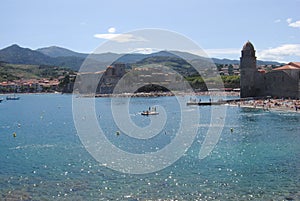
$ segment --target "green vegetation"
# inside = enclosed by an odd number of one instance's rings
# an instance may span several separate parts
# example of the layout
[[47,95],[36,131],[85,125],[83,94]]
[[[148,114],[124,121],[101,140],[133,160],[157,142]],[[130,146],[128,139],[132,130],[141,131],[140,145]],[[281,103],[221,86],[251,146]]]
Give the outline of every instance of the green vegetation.
[[15,64],[10,64],[2,62],[1,64],[0,62],[0,82],[6,81],[10,81],[22,79],[38,79],[45,78],[52,79],[60,77],[58,76],[63,76],[67,74],[73,74],[73,70],[56,67],[44,65],[35,65]]
[[[211,78],[205,79],[205,82],[201,76],[190,76],[184,78],[189,82],[192,87],[192,88],[202,90],[207,90],[206,84],[204,83],[216,83],[220,82],[219,78],[215,77],[216,78]],[[226,75],[222,76],[221,77],[222,80],[224,84],[225,89],[226,88],[239,88],[240,86],[240,76],[238,75]]]
[[198,89],[202,91],[208,90],[207,89],[206,85],[202,77],[198,75],[197,76],[193,76],[185,77],[185,78],[189,83],[193,89]]
[[240,76],[238,75],[230,75],[226,76],[221,76],[222,79],[224,83],[226,89],[227,88],[239,88],[240,86]]
[[171,69],[184,76],[189,76],[194,75],[199,73],[186,61],[182,59],[177,57],[165,56],[154,56],[156,57],[152,57],[146,58],[134,64],[132,64],[132,67],[148,67],[152,65],[155,66],[167,67]]
[[[189,76],[184,78],[189,82],[189,83],[193,89],[201,91],[206,91],[207,89],[207,83],[211,83],[212,85],[216,84],[219,86],[220,83],[221,85],[219,77],[208,78],[204,80],[201,76],[195,76],[197,75],[194,76]],[[224,84],[224,88],[239,88],[240,86],[240,76],[236,75],[227,75],[225,76],[221,76],[222,81]],[[164,87],[152,84],[149,84],[138,89],[137,92],[158,92],[156,91],[165,92],[169,90],[165,88]]]

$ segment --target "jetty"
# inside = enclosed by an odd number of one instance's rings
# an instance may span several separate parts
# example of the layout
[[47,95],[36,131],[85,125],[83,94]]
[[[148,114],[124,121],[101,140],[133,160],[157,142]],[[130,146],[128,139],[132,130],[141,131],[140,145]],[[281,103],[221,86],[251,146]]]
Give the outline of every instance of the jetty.
[[221,105],[225,103],[222,102],[187,102],[188,107],[190,105],[206,106],[215,105]]
[[204,102],[193,100],[188,101],[187,103],[188,107],[190,105],[207,106],[216,105],[221,105],[228,104],[234,102],[248,101],[258,99],[260,98],[255,98],[251,97],[249,98],[241,98],[229,99],[225,100],[221,99],[217,101],[214,102],[210,100],[211,101],[205,102]]

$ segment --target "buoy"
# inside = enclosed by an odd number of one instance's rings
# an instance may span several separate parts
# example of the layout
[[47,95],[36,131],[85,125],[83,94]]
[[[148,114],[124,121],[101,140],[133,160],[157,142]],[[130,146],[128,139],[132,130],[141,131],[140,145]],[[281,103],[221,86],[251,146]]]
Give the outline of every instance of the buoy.
[[233,132],[233,128],[230,128],[231,134]]
[[14,132],[13,135],[14,139],[16,136],[16,132]]
[[120,135],[120,131],[116,131],[116,135],[119,136]]

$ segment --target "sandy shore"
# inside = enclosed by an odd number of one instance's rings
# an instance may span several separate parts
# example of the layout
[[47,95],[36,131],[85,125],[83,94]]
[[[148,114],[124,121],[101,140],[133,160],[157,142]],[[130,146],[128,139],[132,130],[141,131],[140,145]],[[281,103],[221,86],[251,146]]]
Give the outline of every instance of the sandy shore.
[[238,101],[232,102],[228,105],[242,107],[254,108],[257,108],[265,110],[274,110],[281,111],[296,112],[300,112],[300,100],[284,99],[268,99],[264,100],[256,100]]
[[138,93],[132,93],[114,94],[100,94],[92,95],[94,94],[88,95],[84,95],[82,96],[92,97],[90,96],[101,97],[150,97],[169,96],[211,96],[239,96],[239,92],[229,92],[211,91],[207,91],[203,92],[195,92],[191,93],[181,92],[156,92],[142,93],[144,92]]

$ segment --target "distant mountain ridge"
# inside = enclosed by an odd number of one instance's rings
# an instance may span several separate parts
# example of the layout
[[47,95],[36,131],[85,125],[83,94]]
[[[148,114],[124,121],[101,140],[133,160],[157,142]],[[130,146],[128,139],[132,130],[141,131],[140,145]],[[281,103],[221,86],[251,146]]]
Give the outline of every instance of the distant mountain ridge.
[[14,45],[7,47],[1,50],[0,51],[0,61],[4,61],[9,63],[22,64],[51,64],[53,61],[54,60],[50,57],[44,54],[37,51],[32,50],[28,48],[23,48],[15,44]]
[[80,57],[84,58],[88,56],[88,54],[81,53],[75,52],[71,50],[64,48],[56,46],[49,46],[51,47],[47,47],[36,49],[36,51],[40,52],[48,56],[53,57]]
[[32,50],[28,48],[24,48],[15,44],[13,45],[5,48],[1,50],[0,51],[0,61],[1,61],[13,64],[18,64],[39,65],[45,65],[54,66],[67,67],[74,70],[78,70],[82,64],[85,59],[85,57],[72,56],[68,56],[52,57],[45,54],[41,52],[36,50]]
[[[200,56],[185,52],[173,51],[159,51],[161,52],[157,52],[150,54],[142,54],[138,53],[126,54],[126,58],[123,58],[118,61],[123,62],[133,63],[149,57],[158,56],[164,56],[168,57],[176,55],[186,59],[193,60],[193,59],[206,58]],[[89,54],[75,52],[71,50],[65,48],[54,46],[49,46],[51,47],[40,48],[36,50],[40,52],[51,57],[66,57],[71,56],[78,57],[82,57],[86,58]],[[215,64],[239,64],[240,60],[235,60],[223,58],[224,59],[215,58],[211,58]],[[281,63],[273,61],[267,61],[257,60],[257,64],[260,65],[280,65]],[[107,54],[107,56],[110,56],[110,54],[116,54],[114,53],[101,53],[103,54]],[[118,54],[120,58],[121,57],[125,55],[124,54]]]
[[[147,58],[154,57],[180,57],[185,58],[189,60],[209,60],[209,58],[199,56],[185,52],[173,51],[163,51],[157,52],[150,54],[140,54],[136,53],[132,54],[118,54],[114,53],[92,54],[91,55],[82,53],[75,52],[68,49],[55,46],[40,48],[36,50],[32,50],[28,48],[24,48],[15,44],[8,47],[4,48],[0,50],[0,61],[2,61],[14,64],[25,64],[44,65],[66,67],[70,68],[77,71],[80,67],[87,57],[96,61],[100,61],[107,62],[112,61],[128,63],[135,63]],[[212,61],[217,64],[239,64],[239,60],[222,59],[212,58]],[[258,65],[266,64],[275,65],[281,65],[277,62],[263,61],[257,61]]]

